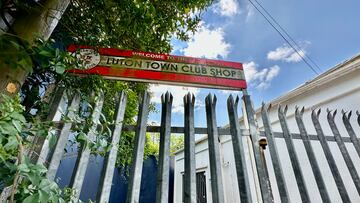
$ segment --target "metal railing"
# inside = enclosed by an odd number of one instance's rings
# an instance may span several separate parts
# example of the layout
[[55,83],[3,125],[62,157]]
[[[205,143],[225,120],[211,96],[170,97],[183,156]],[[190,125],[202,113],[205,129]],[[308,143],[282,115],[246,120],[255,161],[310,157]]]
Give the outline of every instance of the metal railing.
[[[325,136],[319,121],[320,110],[312,111],[311,118],[317,134],[312,136],[308,134],[303,121],[304,109],[296,109],[295,118],[300,133],[292,133],[286,118],[287,108],[278,107],[278,116],[281,126],[282,132],[273,132],[271,123],[268,114],[270,107],[263,104],[261,114],[264,130],[260,131],[257,125],[255,114],[249,95],[245,92],[242,98],[244,109],[244,118],[248,124],[248,129],[241,129],[238,114],[239,97],[228,96],[227,107],[230,124],[228,128],[218,128],[216,120],[216,107],[217,97],[210,94],[205,98],[207,128],[194,128],[194,113],[195,97],[189,93],[184,96],[184,127],[177,127],[171,126],[171,113],[173,98],[169,92],[162,95],[161,126],[147,126],[147,121],[149,110],[150,95],[146,92],[141,96],[136,126],[122,126],[127,98],[126,94],[121,92],[115,108],[115,124],[112,130],[112,136],[110,140],[112,147],[105,157],[97,200],[99,202],[108,202],[109,200],[117,153],[117,148],[122,131],[135,131],[135,141],[133,159],[129,179],[127,202],[131,203],[139,201],[145,141],[146,132],[160,132],[159,163],[158,167],[156,202],[168,202],[169,174],[170,138],[171,133],[184,133],[184,202],[196,202],[196,179],[195,134],[207,134],[211,180],[212,202],[217,203],[225,202],[225,194],[222,177],[219,135],[231,135],[239,193],[241,202],[256,202],[249,183],[250,179],[246,159],[246,154],[244,150],[243,136],[248,136],[251,141],[251,149],[254,156],[254,165],[262,202],[274,202],[274,196],[271,186],[268,169],[266,162],[271,162],[273,167],[277,187],[281,202],[290,202],[290,195],[286,183],[276,139],[284,139],[302,202],[310,202],[309,191],[310,189],[306,187],[304,175],[294,144],[294,140],[298,139],[302,140],[321,198],[323,202],[331,202],[331,193],[327,190],[320,166],[316,159],[311,140],[318,140],[320,143],[340,195],[343,202],[350,202],[349,194],[346,189],[337,164],[329,147],[329,142],[336,142],[344,159],[358,193],[360,194],[360,178],[344,143],[352,143],[360,158],[360,143],[350,122],[351,113],[342,112],[342,120],[350,137],[345,138],[341,136],[334,120],[337,111],[327,113],[327,119],[334,136]],[[48,171],[46,175],[49,179],[54,179],[64,153],[64,149],[73,124],[65,122],[59,125],[60,131],[54,151],[51,153],[45,143],[39,153],[38,163],[48,163]],[[86,170],[89,162],[90,150],[87,146],[82,146],[78,153],[78,157],[72,177],[70,186],[77,191],[75,199],[79,198],[83,184]],[[87,135],[90,139],[94,139],[96,129],[103,103],[103,97],[100,96],[94,108],[92,118],[94,125]],[[67,117],[72,118],[80,105],[80,96],[74,95],[70,100],[69,108],[73,111],[68,111]],[[271,159],[267,160],[264,154],[264,136],[266,139]],[[59,107],[59,102],[55,102],[52,110],[56,111]],[[358,113],[358,122],[360,126],[360,117]]]

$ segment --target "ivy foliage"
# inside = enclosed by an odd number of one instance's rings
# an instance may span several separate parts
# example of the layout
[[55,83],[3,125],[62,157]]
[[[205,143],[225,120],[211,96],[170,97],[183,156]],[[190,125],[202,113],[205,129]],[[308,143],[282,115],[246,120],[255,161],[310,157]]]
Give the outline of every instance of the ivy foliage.
[[49,131],[42,130],[37,127],[44,125],[33,122],[27,122],[23,115],[24,109],[20,102],[19,97],[11,98],[2,94],[2,101],[0,104],[0,178],[5,185],[12,185],[10,201],[15,200],[19,202],[29,203],[36,202],[46,202],[59,203],[71,198],[70,193],[63,193],[56,183],[44,177],[47,170],[42,164],[32,164],[26,154],[25,148],[31,148],[31,141],[34,136],[40,136],[45,137],[49,136]]

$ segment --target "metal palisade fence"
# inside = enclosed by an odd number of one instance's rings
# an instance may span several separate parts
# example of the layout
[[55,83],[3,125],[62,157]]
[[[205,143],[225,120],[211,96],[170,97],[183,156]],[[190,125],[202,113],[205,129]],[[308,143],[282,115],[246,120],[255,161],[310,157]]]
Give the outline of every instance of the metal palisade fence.
[[[278,118],[283,132],[274,132],[268,113],[271,106],[263,104],[261,111],[261,119],[263,123],[263,130],[259,130],[250,97],[244,90],[242,100],[238,97],[229,96],[227,100],[227,107],[230,124],[228,128],[221,128],[217,126],[216,117],[217,96],[209,94],[205,100],[207,128],[198,128],[194,126],[194,115],[195,97],[190,93],[184,96],[184,127],[171,126],[171,113],[173,97],[169,92],[162,94],[161,126],[147,126],[147,120],[149,112],[150,93],[144,92],[141,96],[139,107],[137,122],[136,126],[124,126],[123,122],[127,99],[125,92],[120,92],[118,101],[115,107],[115,123],[112,129],[112,135],[109,141],[112,146],[105,157],[97,198],[97,202],[108,202],[112,185],[116,159],[118,155],[117,147],[123,131],[135,131],[135,141],[129,180],[127,196],[127,202],[132,203],[139,202],[146,132],[160,132],[160,145],[158,163],[156,202],[163,203],[169,200],[169,175],[170,137],[171,133],[184,133],[184,169],[183,192],[184,202],[189,203],[197,202],[197,188],[195,134],[208,134],[209,163],[211,180],[212,202],[217,203],[224,203],[226,199],[222,168],[220,135],[231,135],[239,195],[241,202],[274,202],[274,196],[277,195],[281,202],[290,202],[291,196],[284,172],[284,163],[281,159],[278,144],[277,139],[281,139],[285,142],[286,150],[290,158],[290,162],[302,202],[311,202],[310,195],[313,189],[306,186],[303,168],[299,160],[299,156],[307,156],[319,192],[323,202],[331,202],[332,192],[329,192],[325,179],[330,178],[334,179],[339,194],[343,202],[351,202],[350,195],[346,187],[338,165],[328,143],[336,143],[345,162],[356,190],[360,195],[360,181],[359,176],[345,143],[353,145],[358,156],[360,156],[360,144],[350,120],[352,113],[342,112],[342,119],[349,137],[341,135],[335,121],[336,111],[327,113],[327,120],[333,134],[325,136],[319,117],[321,110],[312,110],[311,117],[305,118],[312,121],[317,134],[309,135],[303,119],[304,109],[296,108],[295,117],[299,133],[293,133],[294,129],[290,129],[286,118],[287,107],[278,107]],[[59,125],[59,131],[55,149],[49,150],[48,141],[38,141],[39,145],[37,162],[45,164],[48,168],[46,176],[50,179],[55,179],[64,151],[65,146],[68,141],[72,126],[70,119]],[[89,162],[90,152],[89,147],[85,145],[80,147],[74,171],[73,170],[70,186],[77,191],[74,200],[79,199]],[[79,95],[68,96],[64,91],[57,94],[58,98],[53,104],[49,119],[53,119],[60,106],[61,101],[68,97],[67,117],[73,118],[78,111],[82,101]],[[324,176],[321,169],[323,165],[319,164],[311,141],[319,142],[333,177]],[[92,113],[93,126],[86,135],[93,141],[103,103],[103,98],[100,94]],[[242,101],[244,112],[244,120],[248,123],[247,128],[241,128],[238,113],[239,101]],[[294,140],[302,140],[306,154],[299,154],[296,149]],[[251,150],[253,167],[249,166],[245,145]],[[258,188],[254,190],[254,185],[249,183],[255,176]],[[250,144],[244,142],[244,136],[251,140]],[[261,191],[259,196],[253,194],[255,190]],[[360,126],[360,117],[358,113],[358,122]],[[270,175],[276,178],[270,180]],[[265,151],[270,156],[265,156]],[[268,173],[273,170],[273,175]],[[252,178],[249,174],[255,174]],[[272,166],[272,170],[267,170]],[[274,184],[278,186],[272,188]],[[278,189],[275,193],[274,188]],[[252,173],[248,171],[252,169]]]

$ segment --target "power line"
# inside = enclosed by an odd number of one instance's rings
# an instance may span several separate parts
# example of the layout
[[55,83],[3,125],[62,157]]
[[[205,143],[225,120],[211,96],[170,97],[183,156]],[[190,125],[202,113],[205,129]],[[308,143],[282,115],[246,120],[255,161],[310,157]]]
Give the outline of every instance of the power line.
[[[261,4],[261,3],[256,0],[254,0],[265,12],[285,34],[296,46],[299,49],[301,49],[301,47],[291,36],[277,21]],[[316,66],[319,71],[323,71],[322,70],[317,64],[314,60],[312,60],[310,56],[305,53],[304,52],[304,57],[306,57],[311,63],[312,61],[312,64]]]
[[297,54],[307,65],[315,74],[319,75],[319,74],[314,68],[302,55],[289,41],[280,31],[267,17],[251,0],[248,0],[252,5],[265,19],[278,33],[285,41]]

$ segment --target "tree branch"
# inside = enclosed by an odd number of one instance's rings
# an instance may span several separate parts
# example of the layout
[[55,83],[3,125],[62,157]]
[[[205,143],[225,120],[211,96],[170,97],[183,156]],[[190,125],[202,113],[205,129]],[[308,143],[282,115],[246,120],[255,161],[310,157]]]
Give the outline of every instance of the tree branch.
[[[18,169],[17,171],[14,178],[13,185],[11,191],[11,197],[9,203],[14,203],[14,197],[16,193],[17,188],[20,176],[20,173]],[[23,163],[23,153],[24,149],[22,143],[22,139],[17,133],[16,137],[18,141],[19,145],[18,160],[18,166]]]

